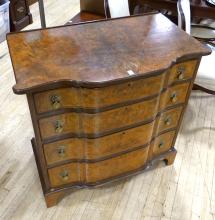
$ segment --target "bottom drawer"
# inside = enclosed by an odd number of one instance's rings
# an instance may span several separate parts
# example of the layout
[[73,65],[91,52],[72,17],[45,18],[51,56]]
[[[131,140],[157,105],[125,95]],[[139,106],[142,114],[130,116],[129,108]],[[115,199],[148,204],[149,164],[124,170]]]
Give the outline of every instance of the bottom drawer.
[[173,140],[175,136],[175,131],[172,131],[165,133],[157,137],[156,138],[152,143],[151,145],[152,149],[152,153],[153,157],[154,157],[169,150],[169,149],[174,146],[172,146]]
[[143,148],[120,156],[94,163],[72,163],[57,167],[49,169],[48,171],[50,182],[51,187],[59,187],[66,184],[85,183],[93,183],[108,179],[113,177],[125,174],[128,172],[133,171],[139,168],[143,167],[146,162],[148,154],[148,147]]

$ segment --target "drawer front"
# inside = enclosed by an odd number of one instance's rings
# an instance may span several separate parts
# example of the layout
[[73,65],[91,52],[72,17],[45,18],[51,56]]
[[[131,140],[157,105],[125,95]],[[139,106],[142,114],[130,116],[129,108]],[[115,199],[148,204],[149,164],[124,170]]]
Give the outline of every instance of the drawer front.
[[184,83],[180,84],[170,87],[161,95],[160,110],[162,110],[166,108],[167,107],[173,106],[179,104],[185,103],[188,91],[190,85],[189,81],[188,83]]
[[50,182],[51,187],[59,187],[59,186],[71,183],[77,183],[81,182],[81,177],[82,179],[84,174],[83,169],[83,164],[81,163],[71,163],[66,165],[54,168],[48,169],[48,171]]
[[182,81],[187,79],[191,79],[192,78],[196,68],[198,61],[196,60],[191,60],[193,61],[189,61],[181,63],[176,64],[171,68],[169,78],[168,84],[171,84],[178,81]]
[[148,147],[142,149],[128,153],[112,159],[103,161],[98,163],[91,163],[87,164],[86,171],[87,174],[88,172],[87,178],[87,182],[94,182],[99,181],[113,177],[118,175],[122,175],[135,170],[144,166],[147,160],[149,147],[148,149]]
[[38,113],[42,113],[44,112],[51,111],[63,108],[67,108],[76,106],[79,101],[78,93],[78,89],[76,88],[60,88],[62,89],[51,90],[44,92],[35,94],[34,97],[36,108]]
[[135,104],[126,106],[108,111],[103,112],[94,114],[80,113],[70,113],[62,114],[46,118],[39,120],[40,129],[42,138],[49,138],[51,137],[69,133],[76,133],[81,134],[79,133],[89,134],[93,135],[94,134],[104,133],[116,129],[121,128],[143,122],[153,118],[156,115],[158,107],[158,102],[159,100],[158,97],[151,100],[142,102]]
[[161,135],[157,137],[156,138],[152,143],[151,145],[152,149],[152,152],[153,156],[156,156],[167,151],[172,147],[173,147],[172,145],[175,134],[175,131],[170,131],[172,132],[168,132]]
[[38,114],[39,113],[56,110],[57,109],[69,108],[73,107],[92,108],[98,108],[110,106],[116,104],[147,97],[157,94],[161,91],[164,82],[165,74],[157,76],[133,81],[101,88],[90,89],[82,88],[65,88],[53,90],[36,94],[34,96],[35,103]]
[[136,148],[144,145],[149,143],[151,139],[153,127],[153,122],[145,125],[126,130],[122,132],[118,132],[114,134],[105,136],[100,138],[93,139],[77,138],[70,138],[66,140],[59,141],[52,143],[44,145],[44,151],[47,163],[49,165],[67,160],[76,159],[82,159],[93,160],[106,157],[115,154]]
[[158,119],[158,123],[157,134],[159,134],[159,133],[164,131],[178,126],[178,124],[181,114],[183,107],[178,107],[173,109],[172,109],[165,112],[161,114],[160,118]]
[[146,162],[148,154],[148,147],[135,151],[116,157],[102,161],[94,163],[72,163],[58,167],[49,169],[48,171],[51,185],[51,187],[58,187],[62,186],[66,184],[70,184],[80,182],[94,183],[100,181],[120,175],[122,175],[135,170],[139,168],[143,167]]

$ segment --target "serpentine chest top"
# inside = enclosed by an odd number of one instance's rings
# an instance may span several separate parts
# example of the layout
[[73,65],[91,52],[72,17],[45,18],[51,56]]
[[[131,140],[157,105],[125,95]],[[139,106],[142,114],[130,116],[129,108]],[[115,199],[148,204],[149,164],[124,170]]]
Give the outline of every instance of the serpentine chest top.
[[76,188],[95,186],[145,170],[158,160],[164,160],[169,164],[173,163],[176,153],[174,145],[186,104],[188,100],[201,57],[210,53],[203,45],[179,29],[161,14],[151,14],[142,16],[137,16],[96,22],[9,34],[7,38],[17,84],[12,88],[16,94],[27,94],[35,135],[32,141],[33,148],[39,172],[43,190],[48,207],[55,205],[59,198],[71,189]]

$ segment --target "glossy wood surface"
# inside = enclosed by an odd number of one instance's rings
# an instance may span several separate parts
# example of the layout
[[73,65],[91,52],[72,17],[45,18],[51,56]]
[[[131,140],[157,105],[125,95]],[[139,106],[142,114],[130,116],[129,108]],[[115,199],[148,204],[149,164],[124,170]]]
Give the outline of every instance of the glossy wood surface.
[[197,64],[199,62],[196,60],[192,60],[190,61],[179,63],[173,66],[170,71],[168,82],[168,84],[171,84],[175,82],[178,82],[192,78]]
[[70,160],[93,160],[100,159],[111,156],[118,153],[122,153],[126,151],[131,150],[149,143],[151,140],[154,122],[152,122],[145,125],[136,127],[99,138],[94,139],[80,138],[71,138],[43,145],[47,163],[49,165],[59,162]]
[[[44,118],[39,120],[39,122],[42,139],[46,139],[55,136],[59,136],[63,134],[72,133],[82,135],[94,136],[109,132],[118,129],[133,125],[133,126],[139,123],[143,123],[153,119],[156,115],[158,111],[159,99],[157,97],[152,100],[141,102],[131,105],[125,106],[108,111],[103,112],[94,114],[82,113],[67,113],[53,116]],[[61,126],[60,130],[57,128]],[[60,124],[59,126],[56,124]]]
[[[13,67],[9,61],[9,54],[6,42],[2,42],[0,46],[1,53],[6,55],[0,59],[0,69],[1,73],[0,84],[1,103],[0,107],[1,117],[0,148],[2,153],[0,162],[1,184],[1,192],[0,219],[8,220],[15,219],[34,219],[57,220],[66,218],[75,219],[87,219],[110,220],[121,219],[125,220],[162,219],[168,220],[173,219],[189,220],[198,219],[213,220],[215,193],[214,195],[215,185],[213,179],[215,175],[214,163],[215,151],[213,144],[215,140],[215,122],[214,118],[215,106],[215,100],[213,96],[197,91],[192,91],[180,131],[175,146],[178,152],[174,162],[172,166],[167,166],[162,162],[148,172],[142,172],[135,176],[122,179],[114,183],[92,189],[70,190],[61,190],[53,192],[46,192],[45,197],[49,207],[59,202],[57,206],[47,209],[42,192],[41,186],[36,167],[33,153],[30,144],[30,139],[34,135],[27,102],[25,96],[16,96],[11,89],[14,83]],[[71,4],[66,1],[59,0],[53,1],[47,0],[46,9],[49,14],[48,21],[50,26],[66,23],[72,16],[79,12],[79,1],[71,1]],[[32,4],[31,11],[35,22],[26,28],[30,29],[40,27],[38,4]],[[64,195],[64,200],[58,200]],[[213,64],[208,67],[213,69]]]
[[[134,77],[147,75],[151,72],[167,69],[174,62],[179,59],[195,56],[209,54],[210,50],[180,30],[166,18],[160,14],[151,14],[153,15],[131,17],[69,26],[11,34],[7,38],[16,78],[16,84],[14,87],[14,92],[19,93],[25,93],[32,89],[36,89],[55,83],[63,83],[72,84],[76,86],[103,86],[103,83],[110,84],[114,81],[123,80]],[[133,71],[134,75],[129,76],[128,71]],[[135,25],[135,32],[131,31]],[[177,38],[171,37],[176,35]]]
[[167,111],[161,114],[161,115],[158,121],[157,134],[158,134],[167,130],[171,128],[177,127],[179,119],[180,118],[183,107],[181,106],[176,108],[175,108]]
[[[178,29],[174,25],[161,15],[157,14],[146,15],[84,24],[22,33],[8,37],[17,83],[14,88],[15,92],[27,93],[30,110],[36,138],[32,140],[33,147],[44,193],[47,199],[47,206],[54,204],[62,194],[58,191],[64,192],[75,187],[97,186],[144,170],[158,160],[165,160],[167,164],[172,164],[176,154],[174,147],[177,134],[193,83],[201,56],[210,53],[210,51]],[[28,49],[21,54],[13,44],[17,38],[21,41],[19,48]],[[29,50],[31,54],[26,62],[17,59],[16,53],[20,53],[20,57],[25,57]],[[170,40],[167,34],[174,34],[178,36],[177,40]],[[135,25],[137,33],[127,32]],[[163,25],[158,25],[159,21],[163,21]],[[171,46],[171,48],[165,46],[165,43]],[[161,142],[165,142],[162,149]],[[160,144],[160,150],[156,149]]]
[[171,131],[163,134],[157,137],[152,143],[150,147],[152,148],[152,152],[153,152],[152,158],[169,150],[173,145],[173,141],[175,134],[175,130],[173,131]]
[[[145,164],[148,154],[148,147],[135,151],[107,160],[95,163],[72,163],[54,168],[48,170],[50,178],[51,186],[54,187],[60,186],[66,184],[72,183],[76,184],[81,182],[82,183],[86,182],[87,183],[96,183],[97,181],[104,180],[108,178],[112,177],[137,169],[141,167]],[[79,172],[76,171],[79,170]],[[66,174],[66,179],[65,177]]]
[[[111,106],[117,104],[140,99],[156,95],[160,93],[162,89],[165,77],[164,72],[159,75],[154,77],[132,81],[102,88],[86,89],[88,88],[66,88],[51,90],[44,92],[40,93],[36,93],[34,97],[38,113],[56,110],[56,109],[71,108],[73,107],[78,108],[89,108],[96,109]],[[52,100],[53,95],[59,97],[59,105],[56,107]]]
[[93,13],[85,12],[80,12],[69,21],[65,24],[70,25],[76,23],[85,22],[99,20],[105,19],[105,15],[102,15]]
[[174,105],[181,104],[185,102],[187,95],[188,89],[190,85],[190,82],[186,82],[188,83],[178,84],[168,88],[165,92],[161,94],[160,103],[159,111],[160,109],[160,111],[166,109],[164,108],[170,107]]

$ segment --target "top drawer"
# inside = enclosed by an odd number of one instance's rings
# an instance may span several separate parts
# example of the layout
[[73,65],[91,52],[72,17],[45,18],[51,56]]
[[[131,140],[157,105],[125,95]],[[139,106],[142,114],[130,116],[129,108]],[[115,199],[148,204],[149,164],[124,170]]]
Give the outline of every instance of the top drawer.
[[192,60],[190,61],[179,63],[173,66],[170,71],[170,74],[168,82],[169,85],[175,82],[185,80],[192,78],[196,68],[198,61],[196,60]]
[[157,94],[161,91],[164,82],[165,74],[161,74],[161,75],[143,79],[141,79],[124,83],[101,88],[90,89],[84,88],[64,88],[52,90],[45,92],[35,94],[34,96],[37,112],[40,113],[51,111],[58,109],[77,107],[88,108],[100,108],[110,106],[116,104],[139,99],[151,96]]

